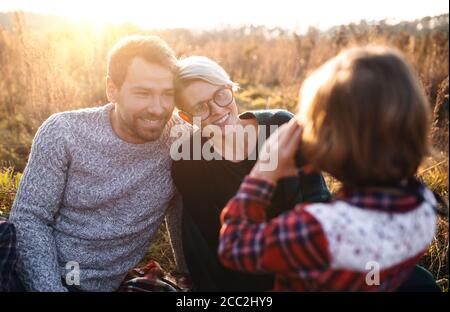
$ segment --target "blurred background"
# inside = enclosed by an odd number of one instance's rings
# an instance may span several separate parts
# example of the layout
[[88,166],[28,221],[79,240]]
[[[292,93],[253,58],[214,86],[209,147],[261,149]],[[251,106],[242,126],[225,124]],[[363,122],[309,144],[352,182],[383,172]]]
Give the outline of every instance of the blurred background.
[[[299,88],[306,76],[325,61],[345,48],[356,45],[385,44],[401,49],[416,70],[425,88],[433,111],[432,138],[434,152],[417,174],[435,191],[448,201],[448,169],[449,5],[446,0],[372,1],[340,0],[291,1],[287,0],[257,1],[232,0],[224,1],[193,0],[189,1],[89,1],[49,0],[33,1],[18,0],[0,2],[0,216],[7,216],[28,157],[33,137],[40,124],[54,112],[106,104],[105,85],[106,57],[109,50],[120,37],[132,34],[152,34],[160,36],[173,48],[178,56],[205,55],[219,62],[242,88],[236,95],[240,109],[284,108],[294,112]],[[443,290],[448,290],[448,217],[439,219],[439,232],[422,263],[433,272]],[[147,256],[158,260],[167,268],[173,267],[173,260],[163,227]],[[340,186],[328,176],[326,181],[333,192]]]

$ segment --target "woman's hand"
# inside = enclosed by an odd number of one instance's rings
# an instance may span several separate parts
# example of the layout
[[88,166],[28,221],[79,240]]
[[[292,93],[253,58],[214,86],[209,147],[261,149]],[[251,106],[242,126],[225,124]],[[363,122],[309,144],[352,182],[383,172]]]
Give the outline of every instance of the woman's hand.
[[302,128],[299,124],[296,118],[292,118],[289,122],[283,125],[279,128],[266,140],[261,149],[258,160],[251,172],[249,176],[253,177],[263,179],[275,185],[280,178],[291,176],[296,176],[298,173],[298,169],[295,164],[295,156],[301,142]]

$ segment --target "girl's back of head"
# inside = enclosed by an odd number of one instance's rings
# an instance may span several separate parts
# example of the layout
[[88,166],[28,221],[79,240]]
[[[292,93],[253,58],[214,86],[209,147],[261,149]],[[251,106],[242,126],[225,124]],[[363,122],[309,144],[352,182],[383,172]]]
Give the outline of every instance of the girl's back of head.
[[316,168],[328,172],[347,185],[379,185],[395,183],[414,174],[428,150],[428,138],[430,109],[422,87],[412,69],[398,51],[383,47],[353,48],[343,52],[323,65],[306,80],[301,89],[298,118],[305,125],[301,150],[305,158]]

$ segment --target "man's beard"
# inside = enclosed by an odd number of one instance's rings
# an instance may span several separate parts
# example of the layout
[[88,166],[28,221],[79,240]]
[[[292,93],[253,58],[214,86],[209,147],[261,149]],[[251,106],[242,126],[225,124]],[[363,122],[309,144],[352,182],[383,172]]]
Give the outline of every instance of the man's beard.
[[[162,134],[170,116],[163,118],[156,118],[146,115],[148,116],[141,116],[133,118],[132,122],[127,122],[125,123],[130,132],[132,132],[134,136],[145,142],[149,142],[158,140]],[[145,119],[154,120],[151,122],[146,122]],[[157,123],[156,125],[152,125],[152,122]]]

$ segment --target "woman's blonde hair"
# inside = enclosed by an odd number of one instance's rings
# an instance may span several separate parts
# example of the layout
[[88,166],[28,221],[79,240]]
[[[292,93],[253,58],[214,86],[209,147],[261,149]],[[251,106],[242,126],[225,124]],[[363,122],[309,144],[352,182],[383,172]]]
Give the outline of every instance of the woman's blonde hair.
[[175,92],[178,93],[192,81],[201,80],[214,85],[231,87],[235,92],[238,88],[238,84],[232,81],[227,73],[219,64],[207,57],[201,56],[191,56],[179,60],[178,65],[178,69],[175,75]]
[[429,151],[428,135],[430,122],[430,107],[422,87],[412,69],[398,51],[384,47],[368,47],[364,48],[354,48],[343,52],[323,65],[306,80],[301,89],[300,94],[298,118],[304,125],[303,139],[301,149],[304,156],[315,168],[328,172],[347,185],[377,185],[397,182],[404,178],[414,175],[423,158]]

